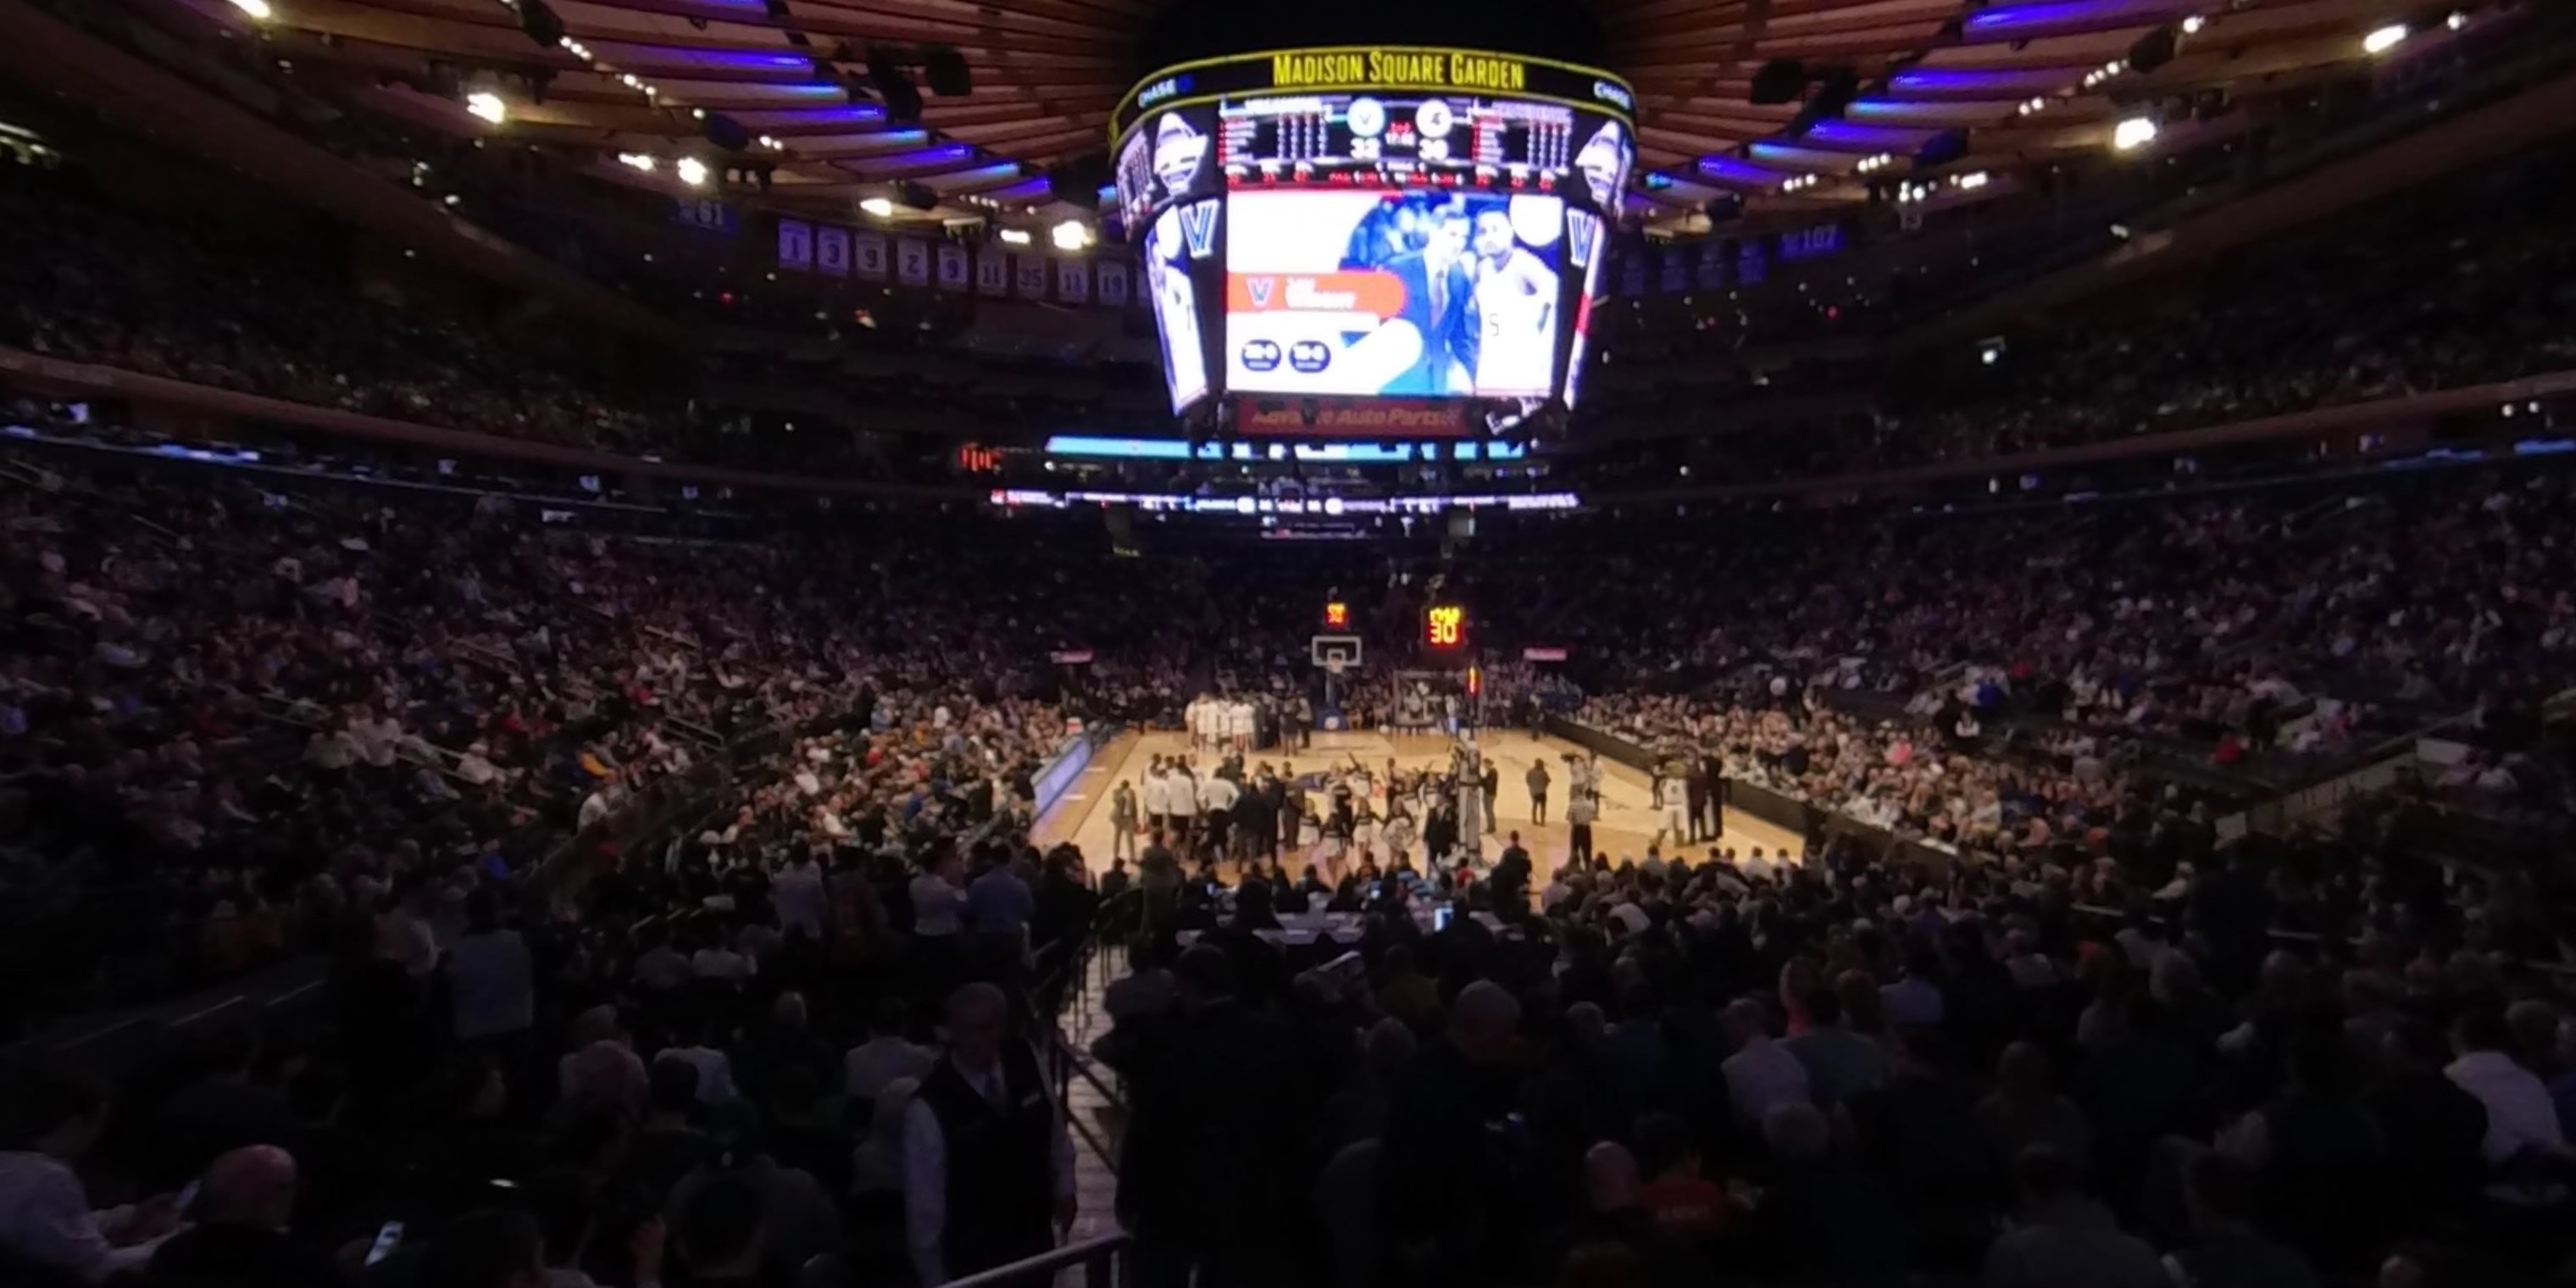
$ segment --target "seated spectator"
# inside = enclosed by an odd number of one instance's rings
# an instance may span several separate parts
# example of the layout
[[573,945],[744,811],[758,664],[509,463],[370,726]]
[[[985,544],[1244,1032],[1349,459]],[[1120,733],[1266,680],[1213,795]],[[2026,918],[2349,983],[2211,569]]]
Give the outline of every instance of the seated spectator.
[[2014,1161],[2013,1172],[2020,1199],[2010,1229],[1997,1237],[1986,1258],[1982,1282],[1990,1288],[2168,1288],[2172,1281],[2153,1249],[2144,1241],[2123,1233],[2108,1210],[2079,1191],[2073,1164],[2045,1147],[2033,1147]]
[[298,1182],[295,1160],[285,1150],[270,1146],[251,1146],[219,1156],[206,1170],[190,1216],[194,1224],[160,1244],[149,1262],[149,1278],[156,1288],[260,1288],[282,1284],[327,1284],[335,1277],[329,1262],[290,1233]]

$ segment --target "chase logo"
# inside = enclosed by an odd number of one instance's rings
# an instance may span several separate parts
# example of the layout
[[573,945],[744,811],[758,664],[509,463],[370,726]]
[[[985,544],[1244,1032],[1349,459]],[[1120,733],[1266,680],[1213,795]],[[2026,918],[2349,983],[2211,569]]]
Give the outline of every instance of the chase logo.
[[1606,80],[1596,80],[1592,88],[1595,99],[1615,104],[1625,110],[1633,110],[1633,97],[1627,89]]
[[1183,92],[1190,88],[1191,78],[1186,75],[1164,79],[1137,92],[1136,103],[1137,108],[1144,108]]
[[1245,369],[1258,373],[1266,373],[1277,369],[1281,359],[1281,350],[1275,342],[1267,340],[1253,340],[1244,345],[1240,354],[1240,361]]
[[1311,374],[1323,371],[1330,365],[1331,355],[1329,346],[1322,341],[1306,340],[1293,343],[1289,350],[1288,359],[1292,369],[1300,373]]

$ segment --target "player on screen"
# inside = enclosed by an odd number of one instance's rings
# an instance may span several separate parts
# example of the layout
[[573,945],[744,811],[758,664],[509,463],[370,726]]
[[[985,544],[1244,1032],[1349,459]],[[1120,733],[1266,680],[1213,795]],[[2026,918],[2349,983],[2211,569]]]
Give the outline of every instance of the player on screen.
[[1509,214],[1500,208],[1480,211],[1475,219],[1473,267],[1477,346],[1473,359],[1474,385],[1478,393],[1515,392],[1545,385],[1553,364],[1553,316],[1559,292],[1558,274],[1537,256],[1519,246]]

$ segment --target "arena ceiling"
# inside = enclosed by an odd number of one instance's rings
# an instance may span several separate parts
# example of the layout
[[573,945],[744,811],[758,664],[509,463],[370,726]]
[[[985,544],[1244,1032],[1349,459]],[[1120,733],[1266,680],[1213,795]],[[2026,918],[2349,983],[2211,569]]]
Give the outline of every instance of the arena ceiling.
[[[833,214],[914,183],[938,196],[939,211],[896,210],[894,218],[928,218],[991,206],[1033,209],[1048,202],[1047,169],[1102,150],[1110,108],[1138,76],[1137,41],[1166,0],[547,0],[567,43],[540,44],[511,0],[211,0],[174,0],[242,22],[241,9],[270,11],[262,25],[282,51],[373,73],[378,106],[479,128],[461,117],[463,94],[479,89],[504,98],[512,131],[597,151],[610,178],[671,184],[670,171],[619,174],[614,156],[708,157],[702,112],[739,122],[768,181],[767,204]],[[1640,90],[1642,184],[1631,203],[1642,218],[1675,225],[1731,194],[1757,214],[1793,215],[1884,199],[1891,182],[2109,155],[2114,125],[2144,104],[2298,89],[2364,58],[2367,32],[2429,11],[2397,0],[2056,0],[2016,4],[1945,0],[1593,0],[1611,64]],[[971,77],[971,92],[941,96],[918,70],[919,120],[899,120],[871,85],[869,50],[953,46]],[[1776,60],[1797,60],[1812,76],[1789,102],[1753,103],[1756,74]],[[2162,30],[2180,37],[2169,61],[2151,71],[2123,66],[2140,41]],[[1802,123],[1807,101],[1839,84],[1852,95],[1838,115]],[[1957,141],[1963,150],[1938,165],[1915,167],[1914,156]]]

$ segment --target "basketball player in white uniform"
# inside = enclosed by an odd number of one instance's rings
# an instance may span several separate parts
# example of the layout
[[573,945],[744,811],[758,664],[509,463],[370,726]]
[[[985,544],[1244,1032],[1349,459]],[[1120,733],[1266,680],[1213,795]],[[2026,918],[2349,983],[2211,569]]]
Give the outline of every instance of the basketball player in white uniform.
[[1660,815],[1660,824],[1652,844],[1660,845],[1668,832],[1677,846],[1689,836],[1687,781],[1680,775],[1666,775],[1658,781],[1656,791]]
[[1558,300],[1558,275],[1542,261],[1518,245],[1509,214],[1499,208],[1479,212],[1474,231],[1474,295],[1480,338],[1475,384],[1477,393],[1544,393],[1553,369],[1553,316]]

